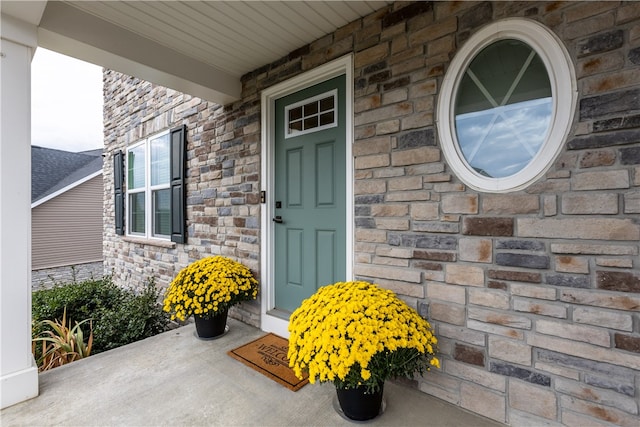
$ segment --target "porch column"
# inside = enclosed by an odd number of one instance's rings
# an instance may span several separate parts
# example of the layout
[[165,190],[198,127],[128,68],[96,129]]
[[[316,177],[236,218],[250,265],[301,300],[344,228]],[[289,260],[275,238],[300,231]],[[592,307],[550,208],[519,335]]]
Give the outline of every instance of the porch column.
[[0,403],[3,408],[34,397],[38,395],[38,372],[31,351],[31,159],[30,151],[31,77],[31,60],[37,45],[36,27],[5,15],[1,15],[0,68],[0,256],[0,376],[1,386]]

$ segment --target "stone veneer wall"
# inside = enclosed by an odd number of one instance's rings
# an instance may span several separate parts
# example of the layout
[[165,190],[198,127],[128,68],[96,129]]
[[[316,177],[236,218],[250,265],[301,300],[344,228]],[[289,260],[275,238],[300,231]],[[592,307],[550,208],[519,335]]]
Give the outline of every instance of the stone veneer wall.
[[[401,2],[359,20],[243,77],[243,100],[223,107],[105,70],[105,142],[109,152],[176,124],[188,124],[188,244],[165,248],[114,235],[111,157],[105,162],[105,271],[114,270],[116,281],[141,282],[150,274],[165,286],[179,267],[210,252],[237,257],[259,274],[260,90],[345,54],[354,54],[355,120],[355,275],[392,289],[431,320],[438,331],[443,367],[413,382],[421,390],[485,416],[512,425],[637,425],[640,394],[640,115],[640,2]],[[434,123],[435,105],[442,78],[455,52],[473,32],[490,21],[513,16],[526,17],[544,23],[562,39],[576,68],[579,93],[576,118],[564,150],[545,176],[523,191],[506,194],[479,193],[466,188],[445,164]],[[253,303],[233,314],[252,324],[259,324],[259,306]]]
[[[255,94],[247,99],[229,106],[221,106],[110,70],[103,70],[104,99],[105,149],[109,154],[105,159],[104,169],[105,207],[104,242],[104,271],[113,275],[114,282],[122,286],[135,287],[142,286],[149,277],[154,277],[158,285],[165,288],[180,269],[193,261],[209,255],[222,254],[243,262],[259,277],[259,220],[260,130],[259,95]],[[126,151],[127,146],[156,133],[183,124],[187,125],[187,172],[186,177],[188,240],[186,245],[119,236],[115,234],[113,175],[113,154],[116,149]],[[257,301],[234,307],[230,313],[234,317],[253,325],[259,326],[260,305]]]
[[36,291],[44,289],[50,289],[57,285],[75,282],[81,282],[89,280],[100,280],[103,276],[103,261],[88,263],[50,268],[36,270],[32,270],[32,291]]

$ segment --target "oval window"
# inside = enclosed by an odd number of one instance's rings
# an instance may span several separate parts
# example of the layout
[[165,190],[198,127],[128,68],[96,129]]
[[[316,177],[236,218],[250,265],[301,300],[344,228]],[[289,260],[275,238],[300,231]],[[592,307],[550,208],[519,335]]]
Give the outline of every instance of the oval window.
[[537,23],[519,18],[495,23],[481,30],[468,41],[453,60],[443,83],[438,105],[438,125],[445,158],[459,178],[474,189],[497,192],[517,190],[525,187],[543,174],[558,154],[568,133],[575,110],[576,88],[573,67],[563,47],[551,32]]

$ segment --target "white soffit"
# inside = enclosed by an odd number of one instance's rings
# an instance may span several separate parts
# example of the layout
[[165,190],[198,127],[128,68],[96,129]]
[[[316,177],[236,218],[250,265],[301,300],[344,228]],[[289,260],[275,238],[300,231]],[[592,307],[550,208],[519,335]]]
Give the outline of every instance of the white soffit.
[[25,22],[29,24],[36,25],[39,23],[47,3],[47,1],[17,1],[0,1],[0,12]]
[[389,5],[392,1],[50,1],[29,2],[0,0],[1,13],[38,26],[38,45],[42,47],[221,104],[226,104],[241,98],[241,76],[280,59],[347,24]]
[[324,36],[353,21],[392,3],[390,1],[166,1],[68,1],[67,4],[182,54],[237,77],[281,58],[293,51]]

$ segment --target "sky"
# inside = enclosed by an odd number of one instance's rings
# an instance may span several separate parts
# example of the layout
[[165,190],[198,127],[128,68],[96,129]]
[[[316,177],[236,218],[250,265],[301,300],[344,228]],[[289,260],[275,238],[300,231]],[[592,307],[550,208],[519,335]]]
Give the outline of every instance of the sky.
[[32,116],[31,121],[32,145],[74,152],[103,148],[103,125],[102,68],[76,59],[41,48],[38,48],[32,62]]

